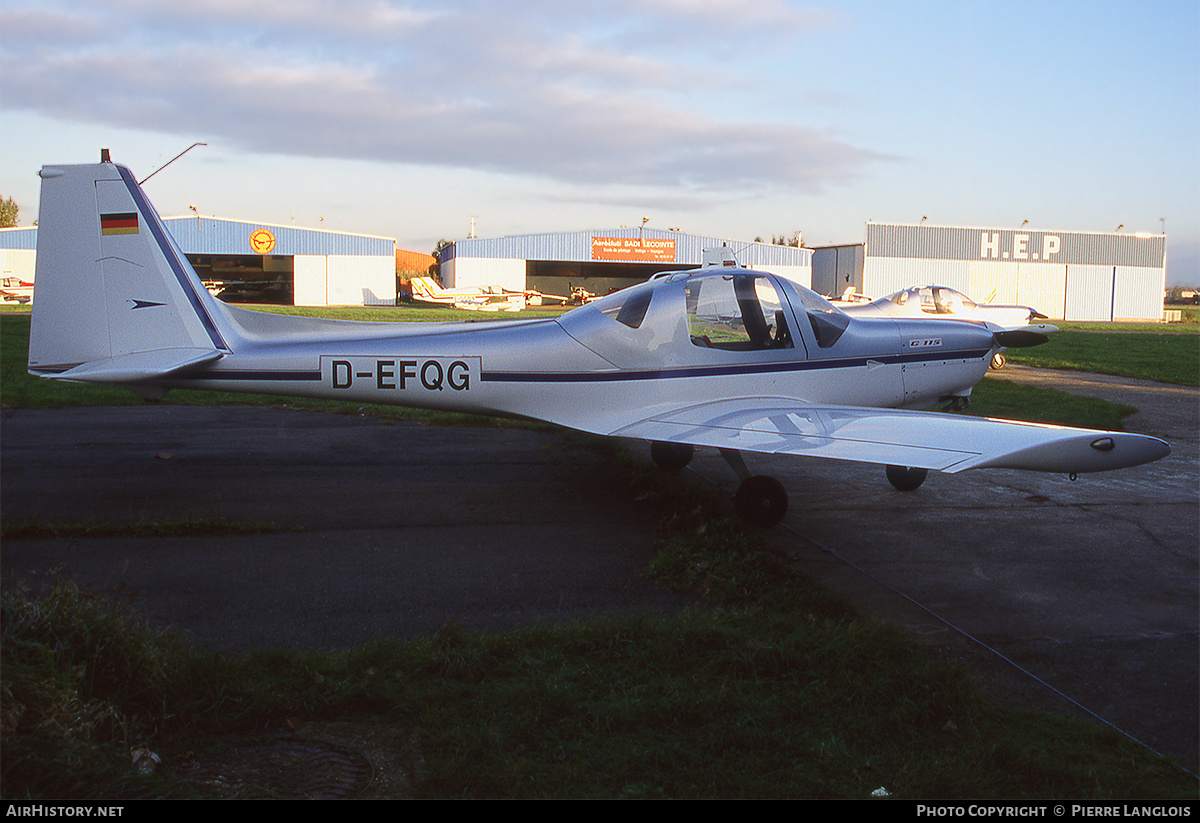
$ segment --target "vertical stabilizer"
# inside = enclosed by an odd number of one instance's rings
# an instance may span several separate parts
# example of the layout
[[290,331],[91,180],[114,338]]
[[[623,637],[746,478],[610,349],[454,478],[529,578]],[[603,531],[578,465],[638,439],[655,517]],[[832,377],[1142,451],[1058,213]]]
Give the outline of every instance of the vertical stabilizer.
[[231,350],[221,329],[223,316],[127,168],[107,162],[92,165],[50,166],[42,168],[34,301],[30,340],[29,371],[39,375],[100,382],[137,382],[220,357]]

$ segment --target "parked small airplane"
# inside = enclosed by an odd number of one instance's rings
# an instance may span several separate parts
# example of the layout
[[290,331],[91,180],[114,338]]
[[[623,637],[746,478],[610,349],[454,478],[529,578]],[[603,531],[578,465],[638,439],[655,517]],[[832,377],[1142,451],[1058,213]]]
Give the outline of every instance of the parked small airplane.
[[[910,287],[873,301],[840,306],[853,317],[893,317],[897,318],[936,317],[974,321],[984,321],[1004,329],[1026,327],[1038,320],[1046,320],[1046,316],[1027,306],[994,305],[987,303],[977,303],[959,291],[945,286],[932,285]],[[999,352],[993,357],[992,368],[1001,369],[1005,362],[1003,353]]]
[[31,302],[33,294],[33,283],[22,280],[18,277],[2,277],[0,281],[0,298],[5,302],[13,302],[24,304]]
[[506,323],[369,323],[271,315],[226,305],[207,292],[129,170],[107,161],[92,165],[44,167],[28,371],[45,378],[123,385],[148,398],[177,387],[345,399],[538,419],[588,432],[651,441],[654,459],[670,469],[686,465],[694,446],[717,447],[744,479],[734,501],[744,519],[763,526],[775,524],[786,513],[787,493],[774,478],[749,475],[743,452],[794,454],[882,464],[897,488],[916,489],[929,469],[952,473],[972,468],[997,467],[1072,473],[1122,468],[1161,458],[1170,451],[1166,443],[1148,436],[983,419],[913,410],[966,401],[997,350],[1046,341],[1042,329],[1003,330],[961,321],[853,318],[806,288],[764,272],[740,268],[726,249],[701,269],[665,273],[552,318]]
[[526,296],[524,292],[507,291],[499,287],[490,287],[479,289],[444,289],[431,277],[414,277],[410,282],[414,302],[471,310],[488,311],[519,311],[525,308]]
[[414,277],[409,282],[412,300],[424,304],[478,311],[519,311],[531,305],[568,304],[575,298],[543,293],[535,290],[514,291],[498,286],[490,286],[476,289],[466,288],[444,289],[432,277]]

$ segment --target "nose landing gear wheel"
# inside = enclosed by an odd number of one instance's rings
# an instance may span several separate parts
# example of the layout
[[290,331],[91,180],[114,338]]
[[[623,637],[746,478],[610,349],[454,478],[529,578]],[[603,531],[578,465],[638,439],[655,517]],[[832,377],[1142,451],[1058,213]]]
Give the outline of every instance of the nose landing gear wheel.
[[912,491],[920,487],[926,478],[928,473],[927,469],[888,465],[886,469],[887,478],[895,488],[901,491]]
[[749,525],[765,528],[771,527],[779,523],[786,514],[788,501],[786,491],[778,481],[769,476],[752,476],[742,482],[734,498],[735,508],[740,518]]

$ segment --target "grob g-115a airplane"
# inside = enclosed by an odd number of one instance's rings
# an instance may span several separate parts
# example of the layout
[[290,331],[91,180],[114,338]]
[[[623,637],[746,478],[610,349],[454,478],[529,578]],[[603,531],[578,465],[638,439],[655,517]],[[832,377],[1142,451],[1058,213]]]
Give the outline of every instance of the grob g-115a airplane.
[[1145,435],[1056,427],[921,411],[939,405],[962,406],[1000,349],[1045,342],[1044,328],[1004,329],[960,321],[852,318],[809,289],[764,272],[740,268],[727,252],[700,269],[667,273],[551,318],[500,323],[407,323],[344,321],[272,315],[228,306],[208,293],[129,170],[103,159],[99,164],[43,167],[29,372],[50,379],[123,385],[148,398],[176,387],[341,399],[537,419],[588,432],[651,441],[654,459],[668,468],[686,465],[694,446],[718,448],[744,479],[734,499],[739,513],[752,524],[772,526],[786,513],[787,494],[774,478],[749,475],[742,453],[776,453],[883,464],[897,488],[917,488],[931,469],[944,472],[993,467],[1072,473],[1122,468],[1161,458],[1170,451],[1166,443]]

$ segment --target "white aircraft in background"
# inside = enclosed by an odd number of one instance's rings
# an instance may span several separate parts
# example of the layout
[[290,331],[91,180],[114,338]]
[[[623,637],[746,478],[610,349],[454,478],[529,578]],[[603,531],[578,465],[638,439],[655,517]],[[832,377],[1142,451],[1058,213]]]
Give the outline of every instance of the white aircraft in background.
[[[987,303],[976,303],[964,294],[946,286],[931,285],[911,287],[869,302],[858,302],[840,307],[853,317],[887,317],[904,318],[937,317],[986,322],[1001,329],[1013,329],[1031,326],[1035,320],[1046,320],[1046,316],[1027,306],[994,305]],[[999,352],[993,357],[992,368],[1001,369],[1005,362],[1003,353]],[[1047,330],[1054,330],[1053,326],[1039,326]]]
[[750,475],[742,456],[746,452],[790,454],[883,464],[897,488],[916,489],[929,469],[952,473],[974,468],[997,467],[1071,473],[1123,468],[1161,458],[1170,451],[1166,443],[1148,436],[965,417],[914,410],[965,401],[998,350],[1046,341],[1041,329],[1002,330],[962,321],[853,318],[806,288],[764,272],[739,268],[728,254],[709,267],[663,274],[552,318],[506,323],[407,323],[338,321],[260,313],[224,304],[207,292],[128,169],[105,161],[94,165],[44,167],[28,371],[49,379],[123,385],[148,398],[176,387],[343,399],[538,419],[596,434],[650,440],[654,458],[667,468],[685,465],[694,446],[717,447],[744,479],[734,499],[739,513],[751,523],[771,526],[785,515],[788,495],[774,478]]

